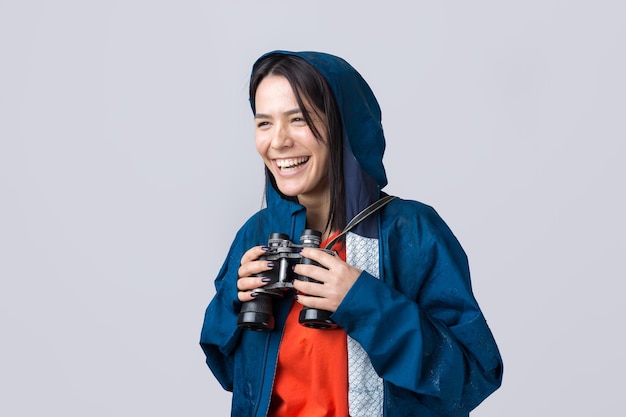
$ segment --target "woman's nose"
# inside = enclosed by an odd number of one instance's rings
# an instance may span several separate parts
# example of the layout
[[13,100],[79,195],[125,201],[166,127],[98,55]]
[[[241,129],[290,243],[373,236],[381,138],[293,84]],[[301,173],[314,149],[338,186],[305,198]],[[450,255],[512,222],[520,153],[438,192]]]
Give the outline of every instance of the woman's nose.
[[273,135],[271,146],[276,149],[284,148],[293,145],[293,141],[290,136],[289,129],[285,126],[277,126],[275,130],[274,137]]

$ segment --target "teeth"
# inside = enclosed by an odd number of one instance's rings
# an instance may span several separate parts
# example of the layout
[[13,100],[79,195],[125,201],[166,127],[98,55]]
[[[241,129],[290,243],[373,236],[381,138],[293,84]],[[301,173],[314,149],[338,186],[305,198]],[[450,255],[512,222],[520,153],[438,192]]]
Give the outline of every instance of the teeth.
[[297,158],[285,159],[276,160],[276,163],[278,167],[282,169],[291,168],[304,163],[308,161],[309,157],[301,157]]

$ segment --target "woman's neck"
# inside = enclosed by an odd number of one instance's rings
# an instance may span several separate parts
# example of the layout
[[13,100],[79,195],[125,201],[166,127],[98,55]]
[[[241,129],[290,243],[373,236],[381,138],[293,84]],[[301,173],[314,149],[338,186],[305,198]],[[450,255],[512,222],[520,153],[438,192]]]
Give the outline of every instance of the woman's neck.
[[331,231],[327,229],[328,215],[330,203],[329,198],[319,198],[308,201],[303,201],[299,198],[299,203],[303,205],[306,209],[306,220],[307,228],[319,231],[322,233],[323,239],[327,238]]

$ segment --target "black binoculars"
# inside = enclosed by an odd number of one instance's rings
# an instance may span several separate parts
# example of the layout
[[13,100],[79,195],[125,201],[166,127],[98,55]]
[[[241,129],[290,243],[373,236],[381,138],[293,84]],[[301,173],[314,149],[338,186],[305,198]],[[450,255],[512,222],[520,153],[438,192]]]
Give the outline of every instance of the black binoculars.
[[[272,279],[267,285],[254,290],[258,294],[253,300],[243,303],[238,316],[238,326],[245,329],[259,331],[268,331],[274,329],[273,299],[282,298],[286,290],[293,287],[294,279],[311,282],[320,282],[313,279],[296,274],[293,270],[293,266],[297,264],[309,264],[322,266],[318,263],[299,254],[303,247],[317,248],[331,254],[333,252],[320,248],[322,234],[317,230],[307,229],[302,232],[300,239],[301,245],[294,244],[290,241],[288,235],[281,233],[271,233],[268,240],[268,251],[258,259],[270,261],[274,264],[274,268],[259,275]],[[329,311],[303,307],[299,317],[299,323],[307,327],[321,329],[332,329],[338,326],[330,317],[332,313]]]

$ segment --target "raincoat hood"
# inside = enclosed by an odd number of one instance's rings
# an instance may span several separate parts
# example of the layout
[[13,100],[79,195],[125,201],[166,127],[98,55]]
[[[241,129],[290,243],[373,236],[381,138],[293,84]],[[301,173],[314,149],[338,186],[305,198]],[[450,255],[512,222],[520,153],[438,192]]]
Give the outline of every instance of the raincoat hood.
[[[381,109],[370,87],[358,72],[347,62],[339,57],[325,53],[308,51],[296,52],[278,50],[265,54],[260,59],[271,54],[293,55],[301,58],[310,64],[325,78],[333,93],[341,117],[343,132],[343,167],[346,202],[346,219],[350,220],[355,215],[378,198],[382,189],[388,183],[382,160],[385,148],[385,140],[381,120]],[[365,222],[355,231],[359,234],[368,237],[377,237],[376,222]],[[266,198],[268,206],[282,198],[268,180]]]

